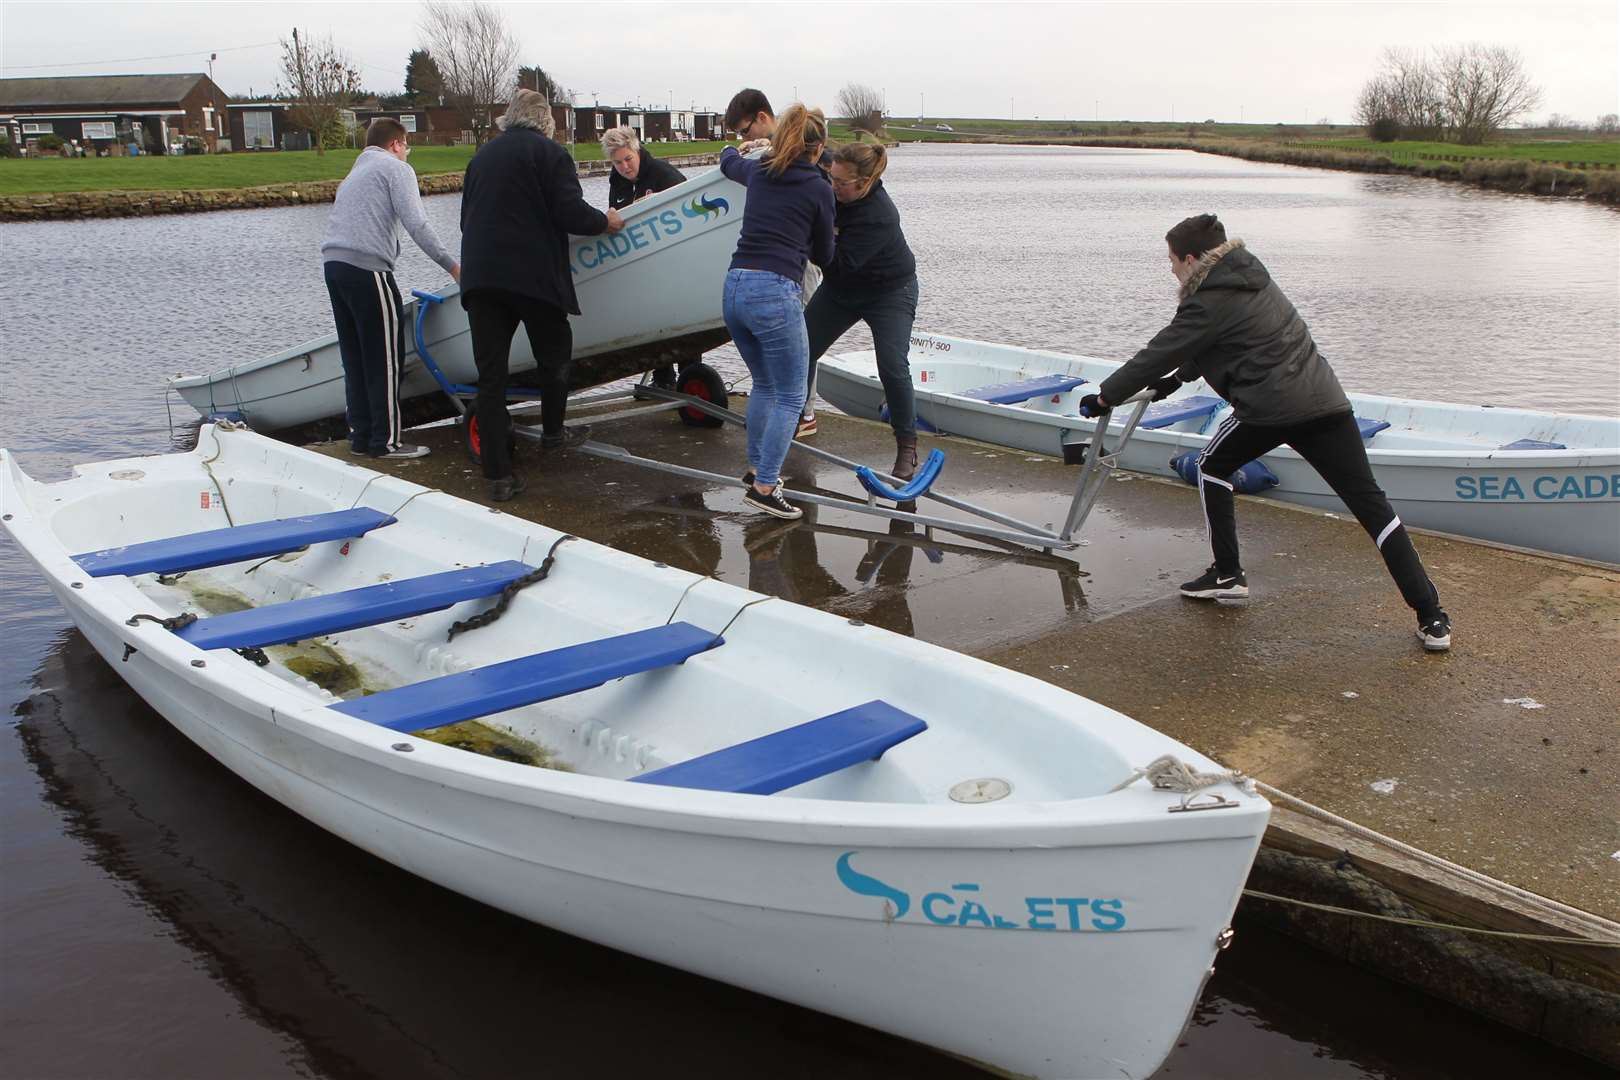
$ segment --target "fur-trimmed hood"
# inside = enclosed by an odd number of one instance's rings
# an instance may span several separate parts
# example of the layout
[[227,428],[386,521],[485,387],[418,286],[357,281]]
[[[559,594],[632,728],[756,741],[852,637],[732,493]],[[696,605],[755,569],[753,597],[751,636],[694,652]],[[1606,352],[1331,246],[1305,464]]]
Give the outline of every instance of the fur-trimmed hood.
[[1255,290],[1263,289],[1270,281],[1269,274],[1259,260],[1247,252],[1245,242],[1239,238],[1233,238],[1207,251],[1196,262],[1192,273],[1181,288],[1179,298],[1183,303],[1199,290],[1219,267],[1221,271],[1215,284],[1219,287]]

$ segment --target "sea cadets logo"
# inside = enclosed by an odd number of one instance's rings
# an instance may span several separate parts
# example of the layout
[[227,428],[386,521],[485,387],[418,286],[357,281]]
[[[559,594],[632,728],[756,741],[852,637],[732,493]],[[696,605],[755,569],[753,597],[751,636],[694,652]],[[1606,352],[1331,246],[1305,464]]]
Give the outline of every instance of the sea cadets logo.
[[576,275],[608,265],[614,261],[659,244],[686,231],[689,226],[698,228],[729,215],[730,204],[724,197],[699,195],[687,203],[648,216],[627,226],[618,233],[581,241],[573,245],[570,262],[571,272]]
[[[1123,900],[1067,896],[1023,897],[1023,910],[1012,913],[992,911],[980,897],[981,885],[971,881],[924,893],[916,906],[916,915],[935,925],[1007,930],[1058,930],[1074,932],[1111,932],[1123,929],[1127,922]],[[836,862],[837,879],[853,893],[885,900],[885,919],[891,922],[903,920],[913,911],[912,895],[877,878],[854,869],[851,860],[859,852],[843,853]]]
[[705,195],[700,195],[693,198],[690,203],[682,205],[681,211],[687,218],[702,218],[706,220],[710,215],[723,215],[729,213],[729,203],[724,197],[716,197],[712,199]]

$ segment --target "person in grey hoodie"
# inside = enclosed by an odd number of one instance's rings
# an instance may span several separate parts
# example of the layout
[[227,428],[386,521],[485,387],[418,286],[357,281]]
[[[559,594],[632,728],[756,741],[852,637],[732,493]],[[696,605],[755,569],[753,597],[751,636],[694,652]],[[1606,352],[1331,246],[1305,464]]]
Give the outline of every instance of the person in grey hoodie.
[[1171,270],[1182,286],[1175,318],[1130,360],[1081,401],[1081,415],[1097,416],[1151,386],[1158,401],[1200,377],[1233,407],[1198,458],[1198,481],[1215,562],[1203,575],[1180,586],[1182,596],[1214,600],[1248,597],[1248,585],[1239,558],[1231,477],[1241,466],[1283,444],[1290,446],[1318,472],[1373,539],[1405,601],[1418,614],[1418,638],[1427,651],[1449,650],[1451,623],[1405,529],[1373,475],[1352,406],[1300,315],[1241,239],[1229,239],[1215,214],[1184,219],[1166,234]]
[[400,253],[398,228],[401,224],[424,252],[459,282],[460,267],[426,219],[414,170],[406,163],[409,153],[406,130],[398,120],[381,116],[369,124],[365,146],[339,188],[320,247],[345,376],[346,406],[352,454],[397,459],[426,456],[427,448],[403,443],[399,396],[404,354],[403,305],[393,272]]

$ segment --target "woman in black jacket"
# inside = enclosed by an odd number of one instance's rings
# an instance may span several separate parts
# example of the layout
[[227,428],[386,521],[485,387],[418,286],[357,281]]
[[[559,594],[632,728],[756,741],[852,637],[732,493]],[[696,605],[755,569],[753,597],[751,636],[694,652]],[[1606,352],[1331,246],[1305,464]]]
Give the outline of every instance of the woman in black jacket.
[[481,464],[494,501],[507,501],[523,488],[522,479],[514,475],[507,445],[509,433],[506,394],[511,340],[520,321],[525,327],[542,381],[542,449],[561,449],[583,429],[565,433],[564,422],[573,340],[567,315],[580,313],[568,257],[568,236],[617,232],[624,224],[615,209],[605,215],[585,202],[572,155],[550,137],[555,128],[547,98],[531,90],[518,90],[501,122],[503,133],[478,150],[466,170],[461,207],[462,253],[461,301],[467,313],[478,376],[477,418],[482,447]]
[[[880,380],[884,389],[897,448],[892,474],[903,481],[912,478],[917,467],[914,393],[907,358],[919,295],[915,261],[901,230],[899,214],[881,182],[887,155],[883,145],[856,143],[839,148],[834,154],[830,172],[836,201],[836,250],[820,288],[815,292],[805,312],[810,351],[809,384],[813,394],[816,360],[857,321],[864,321],[872,332]],[[814,416],[808,409],[800,426],[800,436],[814,432]]]
[[672,165],[652,155],[640,142],[633,129],[620,125],[605,132],[601,140],[604,153],[613,166],[609,187],[609,207],[615,209],[623,209],[646,195],[671,188],[685,181],[686,177]]

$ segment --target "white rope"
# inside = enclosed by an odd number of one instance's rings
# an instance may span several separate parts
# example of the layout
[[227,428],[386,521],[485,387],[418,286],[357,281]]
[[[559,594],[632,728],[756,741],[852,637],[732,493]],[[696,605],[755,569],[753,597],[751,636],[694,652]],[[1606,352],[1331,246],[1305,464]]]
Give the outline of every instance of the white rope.
[[1601,948],[1620,948],[1620,940],[1592,939],[1537,933],[1496,930],[1367,912],[1283,896],[1246,888],[1242,895],[1270,901],[1285,903],[1326,912],[1426,928],[1437,929],[1522,940]]
[[1206,773],[1195,770],[1172,755],[1163,755],[1144,767],[1136,769],[1129,777],[1112,788],[1110,793],[1119,791],[1145,777],[1155,789],[1189,794],[1217,784],[1230,783],[1247,793],[1253,794],[1253,782],[1242,773],[1234,770],[1215,773]]

